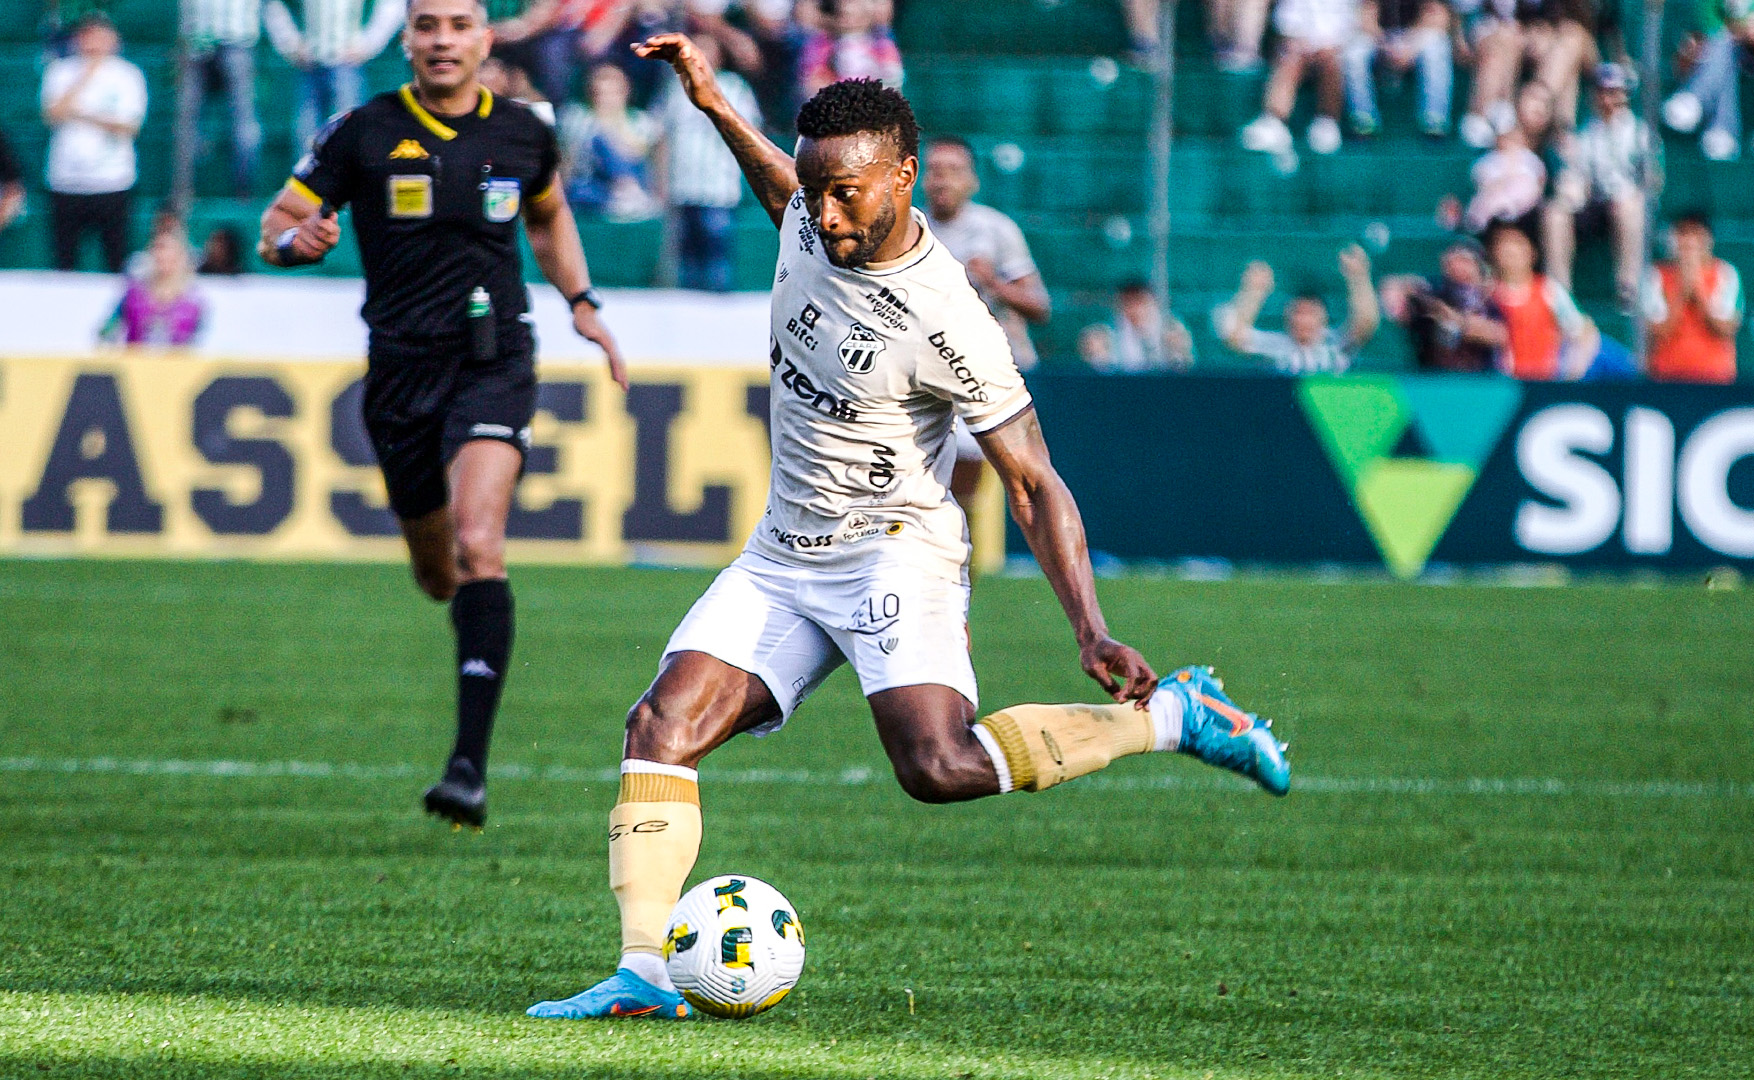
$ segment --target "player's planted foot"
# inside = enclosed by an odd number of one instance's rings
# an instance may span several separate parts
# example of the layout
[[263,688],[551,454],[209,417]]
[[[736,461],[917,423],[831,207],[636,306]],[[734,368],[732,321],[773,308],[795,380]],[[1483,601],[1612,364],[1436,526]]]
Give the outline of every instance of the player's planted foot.
[[1181,732],[1178,749],[1212,765],[1228,769],[1256,781],[1271,794],[1284,796],[1290,787],[1290,768],[1284,756],[1286,745],[1278,741],[1270,730],[1270,723],[1240,709],[1224,693],[1210,666],[1180,668],[1162,681],[1157,694],[1174,693],[1181,701]]
[[427,790],[424,796],[424,804],[427,812],[457,824],[479,828],[484,825],[486,814],[485,782],[473,764],[463,757],[453,757],[441,781]]
[[685,1019],[693,1011],[678,993],[661,989],[624,967],[607,979],[568,999],[540,1002],[527,1009],[527,1016],[554,1019],[625,1018],[647,1016],[666,1019]]

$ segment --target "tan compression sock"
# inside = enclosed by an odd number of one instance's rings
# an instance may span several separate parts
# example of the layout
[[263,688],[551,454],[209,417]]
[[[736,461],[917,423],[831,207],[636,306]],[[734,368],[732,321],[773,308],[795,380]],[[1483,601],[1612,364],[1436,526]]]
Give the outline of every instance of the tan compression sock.
[[1009,771],[1009,788],[1036,792],[1102,769],[1114,759],[1151,750],[1153,743],[1153,724],[1149,713],[1129,703],[1116,705],[1067,704],[1063,705],[1026,704],[1013,706],[983,718],[976,727],[984,727],[999,748]]
[[660,956],[666,924],[698,855],[702,832],[697,775],[693,769],[632,760],[623,763],[619,801],[610,813],[609,852],[610,885],[620,908],[623,952],[644,952]]

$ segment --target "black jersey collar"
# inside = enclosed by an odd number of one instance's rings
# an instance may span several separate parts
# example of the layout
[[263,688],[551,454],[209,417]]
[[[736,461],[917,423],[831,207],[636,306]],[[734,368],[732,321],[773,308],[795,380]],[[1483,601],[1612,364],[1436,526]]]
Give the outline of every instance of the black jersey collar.
[[[405,107],[422,126],[441,139],[448,141],[457,137],[457,131],[441,121],[421,105],[414,91],[413,83],[407,83],[400,88],[399,97]],[[487,86],[479,86],[479,105],[475,111],[478,117],[484,119],[492,113],[494,98]]]

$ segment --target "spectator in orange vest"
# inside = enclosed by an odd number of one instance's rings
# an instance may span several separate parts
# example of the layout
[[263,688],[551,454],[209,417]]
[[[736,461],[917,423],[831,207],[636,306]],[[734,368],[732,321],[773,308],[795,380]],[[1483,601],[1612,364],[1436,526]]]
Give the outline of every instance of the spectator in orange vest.
[[1713,255],[1714,234],[1704,214],[1683,214],[1672,223],[1673,259],[1655,264],[1646,280],[1642,306],[1649,333],[1650,348],[1647,374],[1657,381],[1726,384],[1736,381],[1735,339],[1743,317],[1744,297],[1736,267]]
[[1513,222],[1495,222],[1486,234],[1486,244],[1497,281],[1492,298],[1505,318],[1506,344],[1500,354],[1500,371],[1517,379],[1549,381],[1579,379],[1587,372],[1600,346],[1600,337],[1593,323],[1580,312],[1566,288],[1536,270],[1536,249],[1530,236]]

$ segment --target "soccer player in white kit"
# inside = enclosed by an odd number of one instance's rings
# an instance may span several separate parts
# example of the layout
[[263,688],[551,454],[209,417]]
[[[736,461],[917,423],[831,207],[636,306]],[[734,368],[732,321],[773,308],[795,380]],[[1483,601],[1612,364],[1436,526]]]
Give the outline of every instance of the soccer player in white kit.
[[[667,645],[657,678],[628,716],[619,800],[609,819],[610,884],[620,907],[623,953],[616,973],[572,998],[535,1004],[529,1015],[556,1018],[689,1015],[664,969],[664,929],[698,853],[701,831],[697,766],[733,735],[774,731],[843,661],[852,663],[899,783],[919,801],[948,802],[1053,786],[1136,752],[1179,750],[1250,777],[1277,795],[1290,787],[1283,749],[1262,722],[1227,699],[1209,667],[1184,667],[1162,682],[1139,652],[1111,637],[1099,608],[1078,508],[1051,463],[1028,393],[1000,328],[910,199],[918,171],[918,130],[906,98],[870,79],[829,85],[800,110],[795,161],[725,103],[710,67],[687,36],[666,33],[634,47],[640,56],[671,62],[692,102],[713,120],[782,235],[772,295],[772,475],[767,511],[743,552],[691,609]],[[978,719],[966,629],[969,545],[964,517],[947,489],[955,458],[952,417],[964,419],[1003,482],[1011,510],[1072,625],[1084,670],[1113,698],[1113,705],[1017,705]]]

